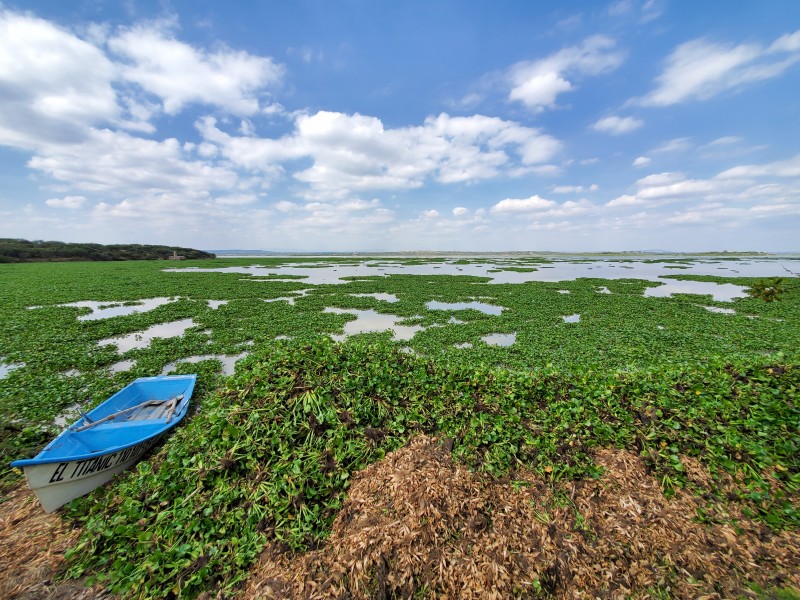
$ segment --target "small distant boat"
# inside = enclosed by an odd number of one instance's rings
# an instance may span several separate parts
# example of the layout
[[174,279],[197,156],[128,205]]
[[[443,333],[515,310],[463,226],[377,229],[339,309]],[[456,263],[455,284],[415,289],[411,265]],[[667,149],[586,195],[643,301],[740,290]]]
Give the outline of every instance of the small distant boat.
[[73,499],[86,494],[136,462],[185,416],[196,381],[196,374],[139,378],[90,411],[61,433],[34,458],[14,461],[10,466],[23,468],[30,487],[36,494],[45,511],[51,512]]

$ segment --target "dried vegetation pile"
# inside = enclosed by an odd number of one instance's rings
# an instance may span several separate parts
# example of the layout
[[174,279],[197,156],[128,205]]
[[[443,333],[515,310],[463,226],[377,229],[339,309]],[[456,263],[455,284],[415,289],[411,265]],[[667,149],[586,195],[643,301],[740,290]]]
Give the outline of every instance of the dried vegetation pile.
[[0,598],[11,600],[69,599],[80,600],[98,597],[94,590],[87,589],[78,583],[57,584],[53,579],[64,565],[64,552],[76,542],[79,532],[73,529],[57,514],[45,514],[35,496],[24,484],[9,492],[0,505],[0,577]]
[[[432,438],[420,437],[356,475],[344,506],[337,517],[329,540],[318,549],[297,555],[274,543],[265,550],[242,595],[247,598],[385,598],[389,597],[504,598],[547,594],[560,598],[650,596],[725,598],[756,596],[746,584],[756,584],[764,588],[800,587],[800,533],[789,531],[778,534],[740,514],[735,506],[709,500],[711,479],[703,467],[688,457],[682,457],[696,494],[680,490],[668,501],[656,479],[647,473],[643,460],[628,451],[600,449],[595,458],[605,471],[601,479],[567,483],[555,489],[531,473],[513,481],[491,480],[454,463],[446,450]],[[698,511],[705,516],[705,524],[697,521]]]

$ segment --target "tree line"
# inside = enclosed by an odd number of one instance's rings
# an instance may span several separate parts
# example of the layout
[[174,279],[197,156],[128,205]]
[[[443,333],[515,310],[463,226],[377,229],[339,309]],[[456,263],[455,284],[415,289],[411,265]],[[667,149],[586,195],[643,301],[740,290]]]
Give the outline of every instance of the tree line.
[[131,244],[120,244],[106,245],[91,243],[68,243],[57,241],[31,241],[22,239],[0,238],[0,263],[21,262],[70,261],[112,261],[135,260],[163,260],[175,255],[188,259],[203,259],[216,258],[215,254],[193,249],[174,246]]

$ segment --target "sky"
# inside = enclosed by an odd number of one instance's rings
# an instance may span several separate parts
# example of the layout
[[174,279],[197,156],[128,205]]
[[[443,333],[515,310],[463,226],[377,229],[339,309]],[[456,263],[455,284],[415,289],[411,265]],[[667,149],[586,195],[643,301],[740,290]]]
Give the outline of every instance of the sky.
[[73,242],[166,244],[205,249],[258,249],[278,251],[724,251],[800,252],[800,2],[732,0],[487,1],[465,0],[316,0],[270,1],[0,0],[0,237]]

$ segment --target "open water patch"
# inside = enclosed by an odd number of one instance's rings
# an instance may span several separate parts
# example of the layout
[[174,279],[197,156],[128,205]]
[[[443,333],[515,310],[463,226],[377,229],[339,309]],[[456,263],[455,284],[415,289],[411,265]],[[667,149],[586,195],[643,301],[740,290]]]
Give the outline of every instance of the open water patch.
[[126,372],[131,370],[135,365],[137,361],[128,359],[114,363],[108,368],[112,374],[122,372]]
[[[245,274],[251,277],[264,277],[263,281],[275,281],[282,277],[296,280],[301,277],[303,282],[314,285],[347,283],[355,279],[382,277],[398,274],[405,275],[464,275],[485,278],[492,284],[509,284],[537,281],[557,282],[589,277],[599,279],[635,278],[666,283],[661,277],[674,273],[674,261],[680,259],[684,274],[729,276],[733,274],[750,277],[784,276],[784,263],[797,264],[797,258],[736,260],[726,265],[691,257],[682,256],[677,259],[667,256],[660,258],[642,256],[623,259],[587,259],[582,257],[554,259],[548,264],[537,264],[538,271],[529,271],[531,263],[523,260],[488,258],[467,262],[462,259],[450,259],[433,262],[410,261],[391,263],[367,259],[345,263],[329,262],[295,264],[290,263],[269,267],[258,265],[212,268],[167,268],[164,272],[221,272]],[[718,284],[707,282],[693,282],[705,285],[706,292],[672,292],[666,293],[712,293]],[[515,266],[522,267],[515,270],[507,270]],[[727,293],[721,290],[718,295]]]
[[388,293],[354,293],[350,296],[359,297],[370,297],[382,301],[390,303],[395,303],[399,301],[398,297],[394,294]]
[[166,364],[162,370],[161,375],[169,375],[178,365],[186,363],[195,364],[207,360],[216,360],[220,362],[222,366],[222,373],[227,376],[233,375],[236,363],[240,360],[248,356],[249,352],[243,352],[236,355],[227,355],[217,354],[203,355],[184,358]]
[[654,297],[663,298],[670,297],[676,294],[709,295],[716,301],[724,302],[733,300],[747,295],[745,287],[733,284],[721,284],[710,282],[706,282],[687,280],[682,281],[680,280],[658,279],[658,282],[664,284],[659,286],[647,288],[644,293],[644,297]]
[[568,323],[576,323],[580,322],[580,315],[581,314],[577,313],[575,314],[564,316],[562,316],[563,322]]
[[514,344],[516,341],[517,333],[492,333],[487,335],[486,335],[481,338],[486,344],[494,346],[504,347],[508,347]]
[[196,325],[192,318],[188,318],[180,320],[166,323],[156,324],[143,331],[110,338],[98,341],[98,345],[116,345],[118,352],[122,354],[134,349],[143,349],[148,347],[153,340],[159,338],[163,339],[183,336],[187,330]]
[[0,358],[0,379],[6,378],[11,371],[24,367],[26,365],[23,363],[7,363],[2,361],[2,358]]
[[[148,312],[164,305],[179,301],[180,297],[159,297],[153,298],[130,301],[111,302],[107,301],[92,301],[90,300],[54,305],[58,307],[88,308],[90,313],[78,316],[78,321],[90,321],[122,316],[126,316],[138,313]],[[40,306],[28,307],[32,309],[43,308]]]
[[734,309],[717,307],[713,306],[703,306],[706,310],[713,313],[724,314],[736,314],[736,311]]
[[412,339],[416,333],[425,329],[422,325],[399,325],[400,321],[405,320],[405,317],[380,313],[373,310],[347,309],[332,307],[326,307],[323,312],[329,313],[354,315],[356,319],[345,323],[342,334],[335,334],[330,337],[337,341],[344,341],[347,337],[358,334],[375,332],[392,331],[394,340],[399,341]]
[[452,303],[437,301],[428,301],[425,306],[430,310],[443,310],[447,311],[473,309],[486,314],[497,316],[502,314],[504,307],[498,306],[476,301],[466,302],[458,302]]

